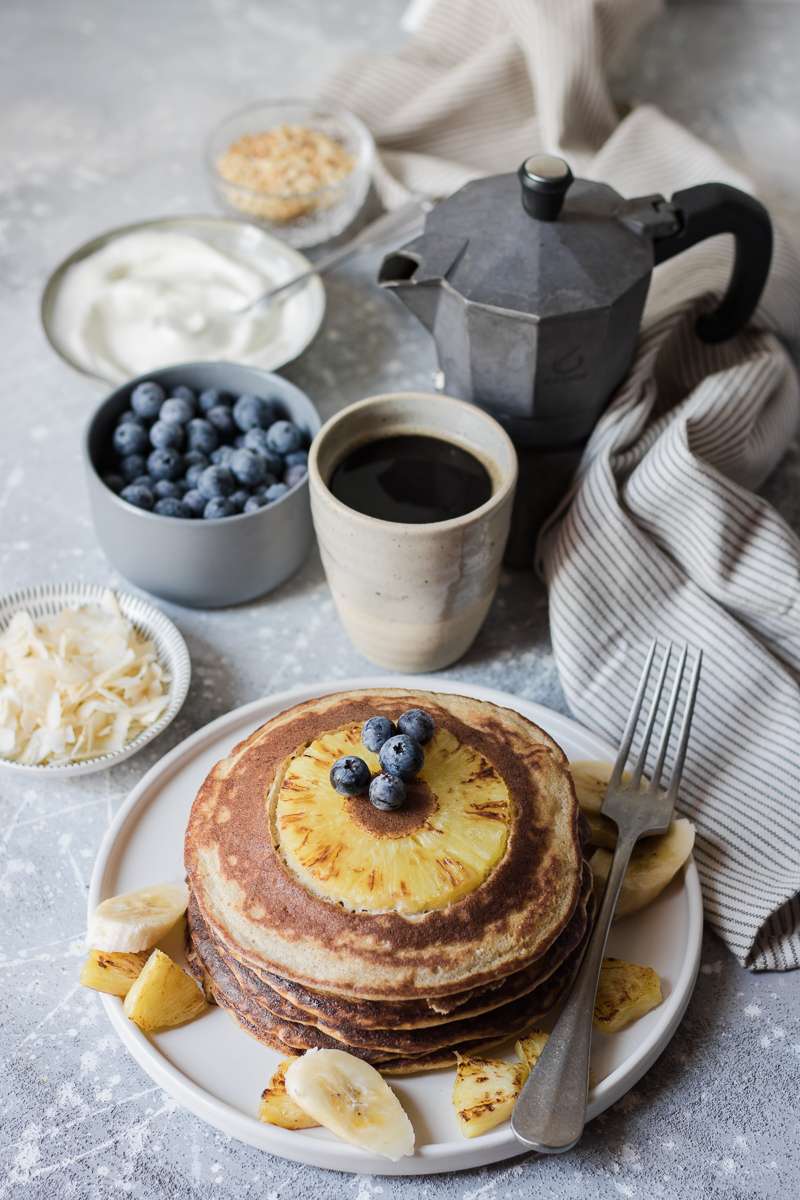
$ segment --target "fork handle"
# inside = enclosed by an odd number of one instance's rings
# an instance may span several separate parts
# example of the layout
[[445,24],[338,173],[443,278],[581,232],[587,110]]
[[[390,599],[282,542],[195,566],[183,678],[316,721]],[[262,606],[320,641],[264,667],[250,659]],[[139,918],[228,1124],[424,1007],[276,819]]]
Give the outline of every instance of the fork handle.
[[543,1153],[560,1153],[570,1150],[580,1139],[585,1125],[594,1004],[599,975],[611,923],[625,872],[638,837],[637,832],[619,836],[601,906],[573,987],[548,1041],[515,1106],[512,1118],[512,1129],[518,1140],[531,1149]]

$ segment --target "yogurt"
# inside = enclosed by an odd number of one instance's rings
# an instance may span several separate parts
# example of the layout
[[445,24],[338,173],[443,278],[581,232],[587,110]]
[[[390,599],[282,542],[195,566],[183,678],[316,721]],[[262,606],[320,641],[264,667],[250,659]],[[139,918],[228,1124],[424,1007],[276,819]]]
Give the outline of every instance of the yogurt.
[[52,337],[70,359],[89,372],[115,382],[171,364],[201,360],[232,360],[275,368],[299,352],[298,325],[305,325],[303,295],[307,289],[242,315],[235,311],[302,269],[282,257],[265,264],[266,254],[252,253],[246,263],[230,251],[183,232],[144,230],[125,233],[68,268],[54,298],[51,322]]

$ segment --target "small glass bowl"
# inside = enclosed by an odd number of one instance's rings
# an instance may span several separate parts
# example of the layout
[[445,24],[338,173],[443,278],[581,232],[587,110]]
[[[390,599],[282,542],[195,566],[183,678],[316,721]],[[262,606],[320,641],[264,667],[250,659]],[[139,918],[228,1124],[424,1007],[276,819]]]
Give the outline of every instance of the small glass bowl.
[[[206,164],[216,197],[226,211],[258,223],[295,247],[319,245],[339,235],[355,218],[364,204],[369,187],[374,154],[374,144],[371,134],[360,120],[348,111],[301,100],[260,101],[236,111],[217,126],[208,139],[206,150]],[[353,160],[352,169],[340,180],[311,190],[285,191],[263,189],[238,182],[221,174],[220,161],[230,146],[243,136],[265,133],[282,125],[306,127],[325,134],[342,145]]]

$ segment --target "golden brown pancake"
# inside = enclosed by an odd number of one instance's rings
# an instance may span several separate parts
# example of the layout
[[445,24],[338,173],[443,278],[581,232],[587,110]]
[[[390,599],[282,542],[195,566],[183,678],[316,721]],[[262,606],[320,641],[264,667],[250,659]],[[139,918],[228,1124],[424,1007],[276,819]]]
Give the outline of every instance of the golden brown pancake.
[[[241,987],[258,1003],[276,1016],[303,1023],[309,1023],[332,1035],[357,1044],[359,1038],[350,1036],[348,1031],[374,1029],[408,1030],[431,1026],[439,1026],[483,1014],[529,994],[554,973],[561,964],[574,955],[583,942],[588,923],[587,905],[591,900],[591,872],[585,864],[580,903],[563,933],[532,966],[503,979],[493,986],[469,991],[463,1000],[438,1014],[427,1001],[389,1001],[344,1000],[327,993],[318,993],[268,972],[256,972],[227,955],[224,948],[214,943],[192,897],[188,911],[188,933],[201,949],[208,942],[216,954],[221,954]],[[443,999],[461,1001],[460,995]]]
[[577,964],[574,960],[563,964],[548,982],[521,1003],[505,1006],[494,1021],[483,1019],[480,1030],[477,1022],[464,1021],[463,1038],[444,1040],[439,1046],[432,1030],[411,1031],[398,1048],[391,1050],[361,1045],[350,1045],[311,1026],[282,1019],[256,1005],[208,942],[193,941],[187,956],[191,970],[220,1006],[228,1010],[245,1030],[262,1043],[284,1054],[296,1054],[315,1048],[346,1048],[388,1073],[403,1073],[442,1068],[452,1065],[457,1052],[473,1053],[522,1034],[537,1024],[554,1007],[571,979]]
[[[274,992],[267,997],[260,982],[239,964],[223,959],[209,937],[195,927],[192,934],[193,946],[203,965],[206,977],[225,994],[234,995],[239,1006],[243,1004],[255,1024],[262,1018],[268,1028],[283,1027],[281,1037],[288,1041],[298,1038],[303,1047],[320,1044],[317,1034],[355,1051],[414,1055],[458,1044],[500,1037],[508,1028],[516,1028],[532,1011],[539,1014],[549,1009],[560,990],[560,982],[570,967],[569,961],[528,993],[475,1016],[461,1016],[438,1025],[409,1029],[385,1029],[363,1028],[353,1021],[323,1022],[289,1004]],[[286,1032],[291,1027],[291,1036]]]
[[[309,991],[354,1001],[430,1001],[488,987],[534,966],[567,930],[579,904],[583,864],[576,799],[563,752],[543,730],[511,710],[460,696],[384,689],[336,694],[302,703],[268,721],[211,771],[193,806],[186,837],[186,868],[192,896],[221,958],[256,973],[263,983],[271,974]],[[378,712],[395,718],[409,707],[424,707],[438,727],[407,811],[383,814],[365,802],[345,802],[326,781],[336,750],[353,744],[363,721]],[[302,992],[282,997],[302,1011]]]

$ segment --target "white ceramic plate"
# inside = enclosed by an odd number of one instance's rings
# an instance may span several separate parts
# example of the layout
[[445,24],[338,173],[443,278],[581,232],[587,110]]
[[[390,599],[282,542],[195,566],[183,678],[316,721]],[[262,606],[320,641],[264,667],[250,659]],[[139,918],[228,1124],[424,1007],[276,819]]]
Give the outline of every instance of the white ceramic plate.
[[[59,304],[65,276],[70,267],[122,236],[141,231],[181,233],[195,237],[242,262],[262,267],[276,283],[287,281],[308,271],[313,265],[303,254],[263,229],[242,219],[216,216],[190,215],[149,220],[110,230],[81,245],[54,269],[43,291],[40,312],[43,329],[51,346],[68,365],[83,374],[117,386],[125,381],[125,376],[98,373],[75,359],[59,331]],[[268,344],[260,355],[238,361],[267,370],[276,370],[297,358],[313,340],[322,322],[325,310],[325,292],[321,278],[316,274],[307,283],[293,291],[284,300],[288,318],[283,336]]]
[[[195,1023],[148,1038],[123,1015],[121,1000],[105,995],[102,1000],[118,1034],[146,1073],[184,1106],[228,1135],[286,1158],[333,1170],[406,1175],[450,1171],[489,1164],[523,1152],[506,1124],[477,1139],[465,1140],[458,1131],[451,1105],[452,1070],[389,1079],[415,1126],[417,1153],[395,1164],[341,1142],[324,1130],[286,1131],[257,1121],[259,1097],[280,1057],[242,1032],[222,1010],[212,1009]],[[297,689],[254,702],[216,720],[187,739],[150,770],[121,809],[98,854],[89,895],[89,912],[104,898],[145,884],[181,877],[183,836],[193,797],[211,766],[267,718],[309,697],[351,688],[389,686],[455,692],[509,706],[541,725],[559,742],[570,758],[613,759],[613,749],[572,720],[540,706],[493,689],[420,676],[343,680]],[[659,1007],[627,1029],[612,1036],[596,1035],[592,1055],[593,1088],[589,1098],[589,1118],[595,1117],[624,1094],[645,1073],[673,1036],[691,995],[699,963],[702,928],[702,900],[696,869],[692,861],[650,908],[619,923],[611,933],[610,954],[655,966],[662,979],[665,999]],[[166,947],[180,956],[180,945]]]
[[[190,659],[184,639],[174,624],[156,607],[144,599],[113,589],[122,613],[139,633],[153,640],[159,660],[170,676],[169,701],[158,720],[117,751],[74,763],[29,765],[14,762],[0,756],[0,768],[40,777],[62,777],[88,774],[107,769],[130,757],[166,729],[176,716],[183,704],[187,694],[191,675]],[[25,609],[35,618],[54,616],[66,607],[100,603],[107,587],[75,583],[63,583],[32,586],[0,597],[0,634],[5,629],[15,613]]]

